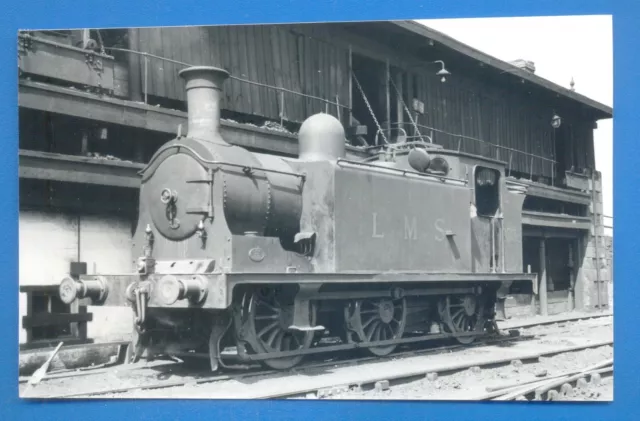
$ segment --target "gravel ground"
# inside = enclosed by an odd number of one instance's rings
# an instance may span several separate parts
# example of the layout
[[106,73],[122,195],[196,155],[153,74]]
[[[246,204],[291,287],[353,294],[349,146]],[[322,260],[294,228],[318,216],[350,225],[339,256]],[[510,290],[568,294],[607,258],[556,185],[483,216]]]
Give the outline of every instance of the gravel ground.
[[[491,383],[513,382],[516,377],[531,376],[538,370],[546,369],[549,375],[568,369],[581,368],[612,356],[612,347],[604,347],[545,359],[536,364],[527,364],[521,367],[513,366],[477,371],[468,371],[441,377],[435,381],[423,380],[392,387],[390,391],[379,392],[373,391],[352,391],[333,396],[331,398],[348,399],[468,399],[471,394],[482,394],[485,387]],[[154,384],[160,380],[169,382],[194,380],[198,378],[211,376],[210,372],[197,375],[193,369],[188,369],[177,364],[169,365],[165,362],[163,366],[132,370],[121,367],[116,367],[105,373],[66,379],[53,379],[42,383],[29,394],[34,397],[60,395],[113,388]],[[521,330],[523,335],[532,334],[541,335],[534,343],[550,345],[572,344],[572,338],[581,339],[587,338],[604,339],[612,335],[611,317],[580,321],[559,323],[554,325],[538,326]],[[177,391],[185,387],[179,387],[148,391],[132,392],[104,397],[126,398],[149,397],[167,397],[172,395],[172,390]],[[452,352],[458,359],[481,354],[481,347]],[[597,389],[598,397],[584,396],[588,399],[607,400],[605,396],[612,396],[612,387],[610,393],[604,392],[607,384],[604,380]],[[330,369],[307,370],[305,375],[320,375]],[[338,370],[341,364],[331,365],[330,370]],[[401,364],[404,357],[397,357],[397,362]],[[281,377],[285,382],[287,377],[285,372]],[[25,385],[20,385],[21,396]],[[218,384],[216,388],[222,386],[224,381]],[[203,389],[209,386],[203,385],[199,389]]]
[[[393,386],[384,392],[375,389],[364,391],[350,390],[349,392],[331,396],[332,399],[347,399],[354,400],[369,399],[378,400],[382,399],[401,400],[472,400],[486,393],[486,387],[509,384],[523,380],[533,379],[545,374],[542,378],[573,370],[579,370],[604,360],[613,356],[613,348],[608,346],[564,354],[547,358],[540,358],[540,362],[528,364],[518,364],[495,368],[475,370],[471,369],[449,375],[444,375],[432,380],[426,378],[409,383]],[[562,400],[612,400],[612,380],[606,379],[599,385],[589,385],[588,389],[580,390],[576,389],[574,395]]]
[[[521,362],[507,366],[492,368],[472,369],[447,375],[442,375],[434,379],[425,378],[404,384],[393,385],[387,390],[350,390],[345,393],[335,394],[329,397],[335,399],[380,399],[403,400],[409,399],[432,400],[472,400],[486,393],[486,387],[512,383],[551,376],[569,371],[582,369],[613,357],[613,346],[598,347],[549,357],[541,357],[538,362],[522,364]],[[558,326],[537,326],[522,334],[540,333],[544,332],[549,334],[536,343],[545,344],[571,344],[571,337],[603,338],[612,334],[612,326],[602,325],[603,321],[598,319],[577,322],[573,325],[567,324],[564,329]],[[609,401],[613,399],[613,379],[605,377],[599,385],[590,385],[585,389],[575,389],[572,396],[564,397],[560,400],[601,401]],[[562,333],[571,334],[564,339]]]

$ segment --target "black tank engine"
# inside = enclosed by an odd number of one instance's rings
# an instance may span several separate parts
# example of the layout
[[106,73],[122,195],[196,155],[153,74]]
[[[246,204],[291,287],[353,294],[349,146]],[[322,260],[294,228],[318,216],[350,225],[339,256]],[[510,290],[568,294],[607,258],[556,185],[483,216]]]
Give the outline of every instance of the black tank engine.
[[[137,264],[130,274],[102,274],[63,279],[59,288],[62,301],[88,300],[91,305],[130,306],[134,312],[131,360],[167,353],[183,358],[208,357],[214,372],[230,358],[261,362],[272,368],[287,369],[299,363],[306,354],[359,347],[379,356],[390,354],[399,344],[451,337],[464,344],[494,331],[496,308],[510,288],[523,283],[530,289],[535,275],[522,273],[521,211],[527,187],[505,179],[505,163],[440,148],[431,143],[411,142],[388,144],[376,155],[360,161],[346,159],[344,127],[328,113],[310,116],[299,129],[299,156],[295,159],[255,153],[226,142],[220,134],[220,94],[228,72],[212,67],[191,67],[180,72],[186,83],[188,106],[188,133],[162,146],[141,173],[139,217],[132,245]],[[323,342],[326,337],[340,338],[329,345]],[[229,354],[221,351],[236,348]]]

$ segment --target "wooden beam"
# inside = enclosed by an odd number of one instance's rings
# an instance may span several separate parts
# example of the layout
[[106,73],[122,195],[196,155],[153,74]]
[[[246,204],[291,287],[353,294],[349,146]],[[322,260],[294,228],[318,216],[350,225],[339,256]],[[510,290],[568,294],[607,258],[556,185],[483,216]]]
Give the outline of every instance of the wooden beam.
[[143,164],[90,158],[34,151],[19,150],[19,178],[57,181],[112,186],[130,188],[139,188],[140,182],[139,171],[144,168]]
[[88,322],[93,320],[93,313],[40,313],[30,316],[23,316],[22,321],[22,328],[26,329],[36,327],[46,326],[63,325],[71,323]]
[[524,210],[522,213],[522,224],[533,226],[555,228],[561,228],[577,230],[589,230],[591,226],[591,222],[589,217],[582,217],[549,213]]
[[527,225],[524,225],[522,233],[523,237],[544,238],[552,238],[575,239],[579,239],[581,235],[584,235],[584,231],[573,230],[557,228],[543,227],[539,227]]
[[558,188],[522,179],[517,179],[510,177],[508,179],[513,179],[519,183],[527,185],[527,195],[565,202],[574,203],[582,205],[588,205],[592,202],[589,194],[573,190]]
[[[27,81],[19,81],[19,106],[25,108],[143,129],[170,135],[168,141],[177,133],[178,126],[182,125],[184,133],[187,129],[187,113],[114,98],[101,96],[66,88]],[[222,120],[221,125],[221,133],[225,140],[232,144],[253,150],[295,157],[298,153],[298,143],[295,135],[264,129],[258,127]],[[347,147],[348,152],[352,157],[367,156],[365,152],[353,147]]]

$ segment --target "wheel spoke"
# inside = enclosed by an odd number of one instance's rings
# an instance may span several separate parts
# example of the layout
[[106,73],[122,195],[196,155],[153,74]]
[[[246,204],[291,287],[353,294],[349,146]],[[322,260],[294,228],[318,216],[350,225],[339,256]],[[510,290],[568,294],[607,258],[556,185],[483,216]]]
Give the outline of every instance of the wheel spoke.
[[279,316],[276,314],[272,314],[274,315],[264,316],[257,316],[253,319],[258,320],[273,320],[278,319]]
[[361,326],[365,329],[373,322],[379,320],[376,316],[369,318],[369,320]]
[[277,335],[281,332],[279,329],[274,329],[272,333],[271,333],[266,341],[266,343],[269,347],[274,348],[273,344],[275,340]]
[[395,335],[393,330],[389,324],[386,325],[386,326],[389,332],[387,339],[393,339]]
[[257,336],[260,338],[265,334],[270,331],[274,328],[278,326],[278,322],[276,321],[269,324],[265,327],[259,332],[258,332]]
[[284,333],[282,340],[280,341],[281,343],[280,350],[283,351],[287,351],[291,350],[291,344],[292,340],[291,339],[291,335],[285,334]]
[[451,319],[454,324],[459,325],[461,321],[467,317],[464,311],[460,311],[456,313]]
[[282,329],[276,337],[276,345],[275,349],[279,351],[286,351],[286,349],[283,349],[284,340],[286,336],[286,334]]
[[378,326],[381,322],[382,321],[376,320],[373,321],[376,322],[369,325],[369,329],[365,330],[366,338],[367,336],[368,341],[371,341]]
[[373,336],[374,340],[372,341],[380,341],[381,337],[382,326],[382,322],[379,322],[374,329],[374,333]]
[[464,332],[466,328],[466,325],[468,321],[468,319],[467,317],[463,315],[462,317],[458,318],[458,319],[455,323],[458,332]]
[[275,307],[262,300],[260,300],[259,302],[258,300],[258,305],[262,305],[262,306],[266,307],[274,313],[279,313],[279,310]]

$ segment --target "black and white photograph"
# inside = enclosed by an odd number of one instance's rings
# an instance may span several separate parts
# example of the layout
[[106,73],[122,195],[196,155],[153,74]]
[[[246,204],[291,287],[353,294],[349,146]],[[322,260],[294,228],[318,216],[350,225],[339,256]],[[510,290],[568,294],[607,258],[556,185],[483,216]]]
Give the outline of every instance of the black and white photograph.
[[273,399],[483,401],[613,401],[613,51],[611,15],[200,26],[31,29],[18,32],[19,179],[19,395],[27,399]]

